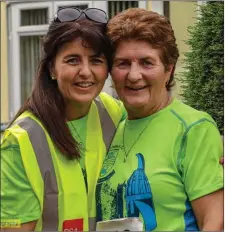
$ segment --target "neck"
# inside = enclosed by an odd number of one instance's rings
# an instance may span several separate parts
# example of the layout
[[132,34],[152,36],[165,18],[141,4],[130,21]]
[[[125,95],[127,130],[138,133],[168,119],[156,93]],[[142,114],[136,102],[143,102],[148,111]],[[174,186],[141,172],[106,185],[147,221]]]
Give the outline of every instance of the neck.
[[157,103],[151,107],[149,108],[147,104],[147,106],[139,107],[127,107],[125,106],[126,109],[128,114],[128,118],[129,120],[133,120],[147,117],[151,115],[156,113],[166,107],[171,103],[172,99],[172,97],[168,91],[161,99],[163,100],[159,101],[156,101],[160,103]]
[[66,105],[66,120],[69,121],[76,120],[81,118],[87,115],[89,111],[91,104],[91,102],[89,103],[80,104],[72,102],[67,102]]

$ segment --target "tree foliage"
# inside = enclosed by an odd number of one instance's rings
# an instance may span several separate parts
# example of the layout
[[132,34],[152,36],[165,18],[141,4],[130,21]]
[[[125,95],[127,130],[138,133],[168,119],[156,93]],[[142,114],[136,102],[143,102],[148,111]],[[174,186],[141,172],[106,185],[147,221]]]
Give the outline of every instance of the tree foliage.
[[224,104],[224,2],[209,2],[205,5],[200,6],[200,14],[197,23],[193,26],[189,27],[188,30],[190,37],[186,42],[189,46],[190,50],[185,54],[184,67],[184,71],[182,76],[180,79],[181,82],[182,96],[185,103],[199,110],[205,111],[211,115],[216,122],[222,135],[224,130],[223,126]]

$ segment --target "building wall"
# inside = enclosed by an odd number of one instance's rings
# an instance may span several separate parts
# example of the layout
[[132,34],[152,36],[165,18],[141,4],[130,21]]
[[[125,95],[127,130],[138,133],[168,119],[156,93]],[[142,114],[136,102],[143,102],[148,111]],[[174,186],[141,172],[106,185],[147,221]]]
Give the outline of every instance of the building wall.
[[1,6],[1,17],[0,21],[1,25],[1,68],[0,72],[1,82],[1,123],[7,122],[9,120],[8,109],[8,82],[7,63],[7,33],[6,14],[6,3],[4,2],[0,2]]
[[[177,77],[182,75],[183,70],[184,71],[182,62],[184,58],[184,53],[188,51],[189,47],[184,42],[188,40],[189,36],[189,35],[187,30],[188,26],[194,25],[196,21],[196,16],[197,16],[196,12],[197,8],[197,2],[193,2],[183,1],[182,2],[176,1],[170,1],[170,19],[177,41],[178,48],[180,53],[180,56],[178,62],[176,66],[176,73],[175,73]],[[177,79],[176,81],[176,85],[174,88],[173,92],[174,96],[180,98],[179,94],[181,93],[180,83]]]

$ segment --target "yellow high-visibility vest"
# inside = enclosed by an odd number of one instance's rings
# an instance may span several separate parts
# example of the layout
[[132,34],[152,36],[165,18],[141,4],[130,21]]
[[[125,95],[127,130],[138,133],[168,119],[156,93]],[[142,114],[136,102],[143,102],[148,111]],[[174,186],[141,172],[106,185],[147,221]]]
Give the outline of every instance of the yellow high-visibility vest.
[[87,193],[84,179],[81,167],[78,161],[74,160],[68,160],[64,155],[58,155],[59,151],[56,152],[56,148],[48,133],[40,121],[34,115],[29,112],[25,112],[15,121],[11,127],[6,130],[3,139],[7,137],[10,133],[17,138],[20,148],[21,155],[26,173],[32,188],[40,203],[41,213],[42,217],[38,221],[35,230],[40,231],[63,231],[81,231],[95,230],[96,220],[95,190],[98,177],[104,158],[112,140],[123,113],[122,107],[113,98],[103,92],[99,97],[95,99],[91,105],[87,121],[87,130],[85,156],[85,163],[87,175],[88,193]]

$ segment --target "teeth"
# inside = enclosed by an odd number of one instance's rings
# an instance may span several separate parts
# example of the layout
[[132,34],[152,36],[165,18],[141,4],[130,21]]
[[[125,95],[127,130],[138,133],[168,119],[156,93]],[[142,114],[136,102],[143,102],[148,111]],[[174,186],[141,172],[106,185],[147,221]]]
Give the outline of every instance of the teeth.
[[78,82],[80,83],[75,83],[76,86],[83,87],[89,87],[93,85],[95,83],[89,82]]

